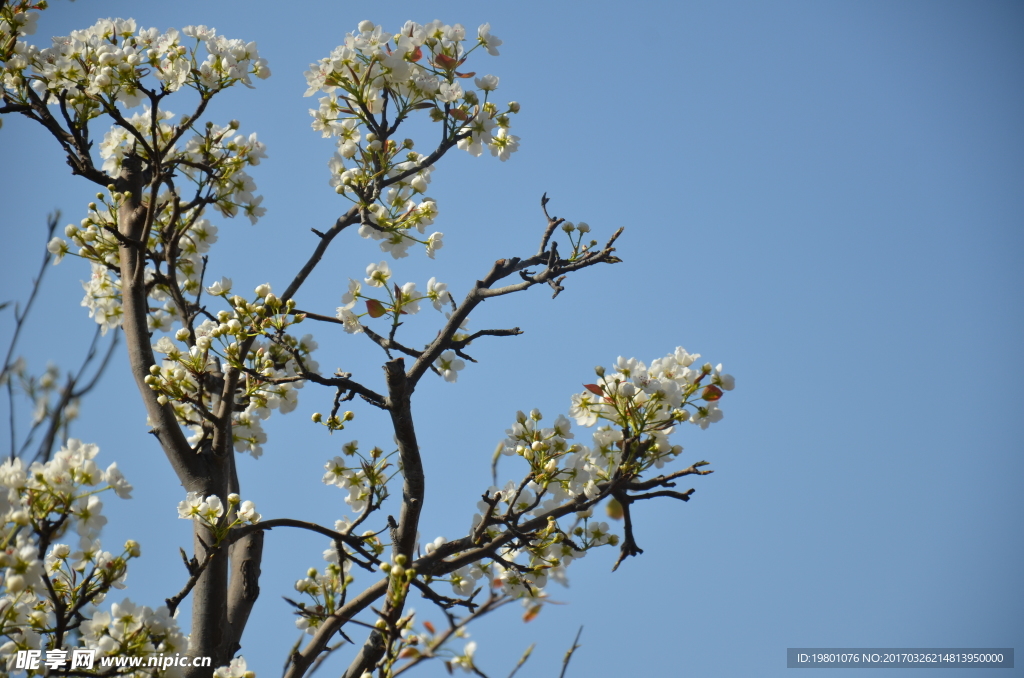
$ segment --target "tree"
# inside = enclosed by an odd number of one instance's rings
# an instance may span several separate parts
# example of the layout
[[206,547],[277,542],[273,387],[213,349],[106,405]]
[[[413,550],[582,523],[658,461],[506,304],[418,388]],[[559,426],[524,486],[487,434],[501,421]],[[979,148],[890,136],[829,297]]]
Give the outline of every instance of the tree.
[[[97,351],[65,386],[57,388],[55,377],[35,379],[12,356],[28,310],[15,312],[16,331],[2,371],[12,399],[14,379],[40,405],[34,425],[46,431],[32,460],[26,443],[3,465],[6,555],[0,628],[11,663],[35,650],[70,670],[77,647],[103,655],[172,656],[212,658],[209,666],[162,666],[161,670],[199,675],[241,675],[248,669],[237,653],[257,595],[265,531],[281,526],[317,532],[331,539],[327,566],[298,581],[297,625],[312,637],[289,656],[286,676],[306,676],[326,654],[356,645],[346,676],[395,675],[439,653],[458,628],[512,600],[524,599],[537,614],[548,582],[564,578],[567,565],[601,545],[619,546],[618,561],[642,552],[632,535],[631,503],[663,497],[688,501],[692,492],[673,489],[680,476],[709,474],[704,461],[658,475],[683,450],[668,437],[684,421],[705,428],[722,417],[718,402],[734,379],[680,348],[650,364],[622,358],[573,397],[569,413],[579,426],[596,427],[592,445],[577,444],[566,416],[543,428],[541,412],[519,413],[492,460],[495,485],[483,492],[471,531],[460,539],[419,543],[427,496],[411,398],[426,374],[455,383],[474,340],[520,334],[519,328],[465,330],[471,313],[485,300],[547,285],[557,298],[571,275],[596,265],[620,263],[613,249],[621,228],[604,241],[587,240],[590,226],[550,215],[546,196],[541,200],[544,222],[537,251],[496,261],[460,300],[440,281],[398,284],[387,260],[369,264],[361,281],[352,278],[334,316],[301,307],[301,288],[341,233],[352,230],[398,260],[419,244],[431,259],[444,244],[442,233],[426,231],[438,215],[437,202],[424,195],[437,162],[453,148],[507,160],[520,142],[509,130],[520,105],[493,101],[499,78],[470,71],[482,50],[496,56],[501,42],[485,23],[468,36],[461,25],[407,23],[393,35],[367,20],[306,74],[310,95],[321,95],[312,128],[337,141],[330,186],[352,204],[328,229],[311,228],[317,240],[308,260],[279,295],[267,283],[243,297],[226,276],[214,281],[216,262],[208,253],[218,231],[208,216],[245,216],[255,224],[265,212],[248,171],[265,157],[264,146],[235,119],[222,126],[203,119],[212,98],[229,88],[271,75],[255,44],[226,38],[203,25],[174,30],[139,29],[132,20],[104,20],[40,49],[25,41],[45,4],[0,1],[0,57],[4,65],[3,113],[19,113],[43,125],[65,152],[72,172],[101,187],[84,220],[56,237],[52,218],[47,252],[56,262],[71,253],[90,262],[92,273],[83,302],[98,325],[97,336],[122,334],[150,428],[187,495],[178,507],[180,517],[194,521],[194,543],[183,586],[156,611],[127,602],[96,609],[141,551],[133,541],[117,556],[101,551],[102,489],[127,497],[132,489],[115,464],[102,473],[94,460],[99,448],[68,437],[66,425],[92,382],[81,383]],[[325,482],[346,490],[353,516],[329,527],[289,518],[263,519],[239,484],[236,451],[259,457],[266,439],[262,423],[274,408],[289,413],[306,383],[323,387],[329,412],[312,416],[329,433],[340,432],[357,415],[346,402],[386,412],[396,448],[363,450],[353,441],[326,465]],[[372,372],[323,374],[313,356],[318,344],[295,325],[330,322],[369,339],[385,353],[383,389],[372,386]],[[399,340],[399,332],[428,302],[446,318],[431,341],[419,348]],[[450,628],[440,631],[407,613],[408,596],[417,595],[443,610]],[[430,120],[441,141],[426,155],[403,133],[419,118]],[[522,458],[524,477],[497,487],[497,463],[502,456]],[[624,522],[621,538],[592,515],[601,503]],[[173,617],[185,599],[191,602],[191,632],[186,642]],[[93,155],[95,120],[105,117],[113,124]],[[471,649],[450,656],[449,665],[475,671]],[[166,107],[171,98],[191,111],[179,118]],[[66,542],[73,528],[82,539],[77,553]],[[361,645],[352,637],[361,625],[371,627]],[[560,253],[555,237],[560,229],[568,241]]]

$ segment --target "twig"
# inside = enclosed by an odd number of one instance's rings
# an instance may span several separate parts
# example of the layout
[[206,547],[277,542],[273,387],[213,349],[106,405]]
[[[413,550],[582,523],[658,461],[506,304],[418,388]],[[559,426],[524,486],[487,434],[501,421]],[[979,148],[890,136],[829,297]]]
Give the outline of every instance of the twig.
[[520,668],[524,665],[531,655],[534,648],[535,648],[535,644],[531,644],[525,651],[507,678],[513,678]]
[[578,642],[583,629],[582,624],[577,633],[572,646],[567,652],[564,658],[561,672],[558,678],[564,678],[569,663],[574,653],[580,646]]

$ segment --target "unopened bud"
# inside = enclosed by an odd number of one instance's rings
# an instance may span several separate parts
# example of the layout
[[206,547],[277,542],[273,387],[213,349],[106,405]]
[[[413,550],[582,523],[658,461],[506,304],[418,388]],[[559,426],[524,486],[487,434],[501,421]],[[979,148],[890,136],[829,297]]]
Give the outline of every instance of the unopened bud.
[[312,421],[315,423],[321,423],[322,421],[322,414],[318,412],[317,412],[312,415]]
[[521,106],[518,102],[514,101],[510,102],[508,106],[511,113],[519,113]]

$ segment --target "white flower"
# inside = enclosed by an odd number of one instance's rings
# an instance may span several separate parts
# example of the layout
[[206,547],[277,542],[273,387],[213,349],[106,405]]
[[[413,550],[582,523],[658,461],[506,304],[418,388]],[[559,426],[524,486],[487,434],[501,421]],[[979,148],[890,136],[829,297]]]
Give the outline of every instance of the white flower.
[[206,289],[211,294],[217,296],[225,295],[229,294],[232,287],[232,281],[230,278],[222,277],[220,281],[215,282]]
[[432,301],[433,306],[436,310],[441,311],[443,304],[447,303],[449,299],[449,294],[446,283],[437,282],[435,277],[431,277],[427,284],[427,289],[426,298]]
[[352,334],[362,333],[364,329],[355,313],[347,309],[338,309],[337,317],[343,322],[343,328],[345,332]]
[[398,297],[395,301],[395,307],[408,314],[416,314],[419,310],[419,301],[421,297],[417,297],[416,287],[415,283],[409,282],[401,287]]
[[242,502],[237,512],[237,519],[254,524],[258,523],[261,519],[262,515],[255,511],[255,506],[253,502],[247,500]]
[[391,275],[390,269],[386,261],[382,261],[378,264],[369,264],[366,270],[367,276],[364,281],[369,285],[375,287],[385,287]]
[[449,382],[456,382],[458,377],[457,371],[464,369],[465,365],[464,361],[458,358],[453,350],[448,350],[443,352],[437,359],[434,364],[445,380]]
[[113,462],[107,469],[104,474],[104,480],[114,491],[117,496],[123,499],[130,499],[133,487],[125,478],[117,466],[117,462]]
[[493,56],[498,56],[499,52],[497,48],[503,44],[503,41],[490,33],[490,23],[485,23],[478,27],[478,40],[479,44],[483,45],[489,54]]
[[499,82],[499,77],[492,75],[487,75],[473,79],[477,88],[487,92],[496,90]]
[[214,678],[254,678],[254,672],[248,671],[246,661],[243,657],[237,657],[231,661],[229,665],[225,667],[221,667],[215,670],[213,674]]
[[53,263],[54,265],[58,264],[69,251],[68,243],[61,238],[55,236],[47,243],[47,251],[51,254],[55,256]]
[[491,154],[497,157],[504,162],[510,157],[510,154],[518,150],[520,137],[508,134],[507,129],[501,127],[488,144]]
[[179,519],[191,519],[199,516],[200,507],[203,503],[201,496],[196,492],[189,492],[184,500],[179,503],[178,508]]
[[443,247],[443,233],[435,232],[429,237],[426,247],[428,257],[433,259],[435,255],[435,252]]
[[361,290],[361,284],[357,281],[353,279],[349,279],[348,291],[343,295],[341,300],[343,305],[338,308],[338,313],[342,310],[349,310],[353,308],[356,303]]

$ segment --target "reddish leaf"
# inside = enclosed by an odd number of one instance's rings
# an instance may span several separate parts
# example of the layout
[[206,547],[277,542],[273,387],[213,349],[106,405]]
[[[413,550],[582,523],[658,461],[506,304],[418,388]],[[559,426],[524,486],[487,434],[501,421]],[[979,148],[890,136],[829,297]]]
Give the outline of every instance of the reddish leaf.
[[523,622],[529,622],[536,618],[541,610],[542,606],[541,604],[536,604],[527,609],[523,616]]
[[475,76],[476,72],[462,73],[457,72],[455,73],[456,77],[466,79]]
[[706,401],[715,401],[721,398],[724,392],[718,387],[714,385],[707,385],[702,392],[702,398]]
[[451,70],[458,66],[459,61],[444,54],[439,54],[435,56],[435,63],[446,70]]
[[416,648],[410,647],[405,647],[399,654],[398,658],[401,659],[412,658],[416,658],[420,656],[420,652]]
[[386,314],[386,308],[377,300],[373,299],[368,299],[366,302],[367,311],[372,318],[378,318]]
[[419,61],[422,57],[422,52],[421,48],[417,46],[415,50],[411,53],[410,57],[411,61],[415,62]]
[[596,395],[602,396],[604,395],[604,391],[602,387],[594,384],[584,384],[584,388]]
[[424,620],[423,625],[432,635],[436,633],[434,625],[429,621],[425,621]]
[[468,113],[459,108],[454,108],[449,111],[449,115],[454,118],[461,121],[465,121],[469,119]]

